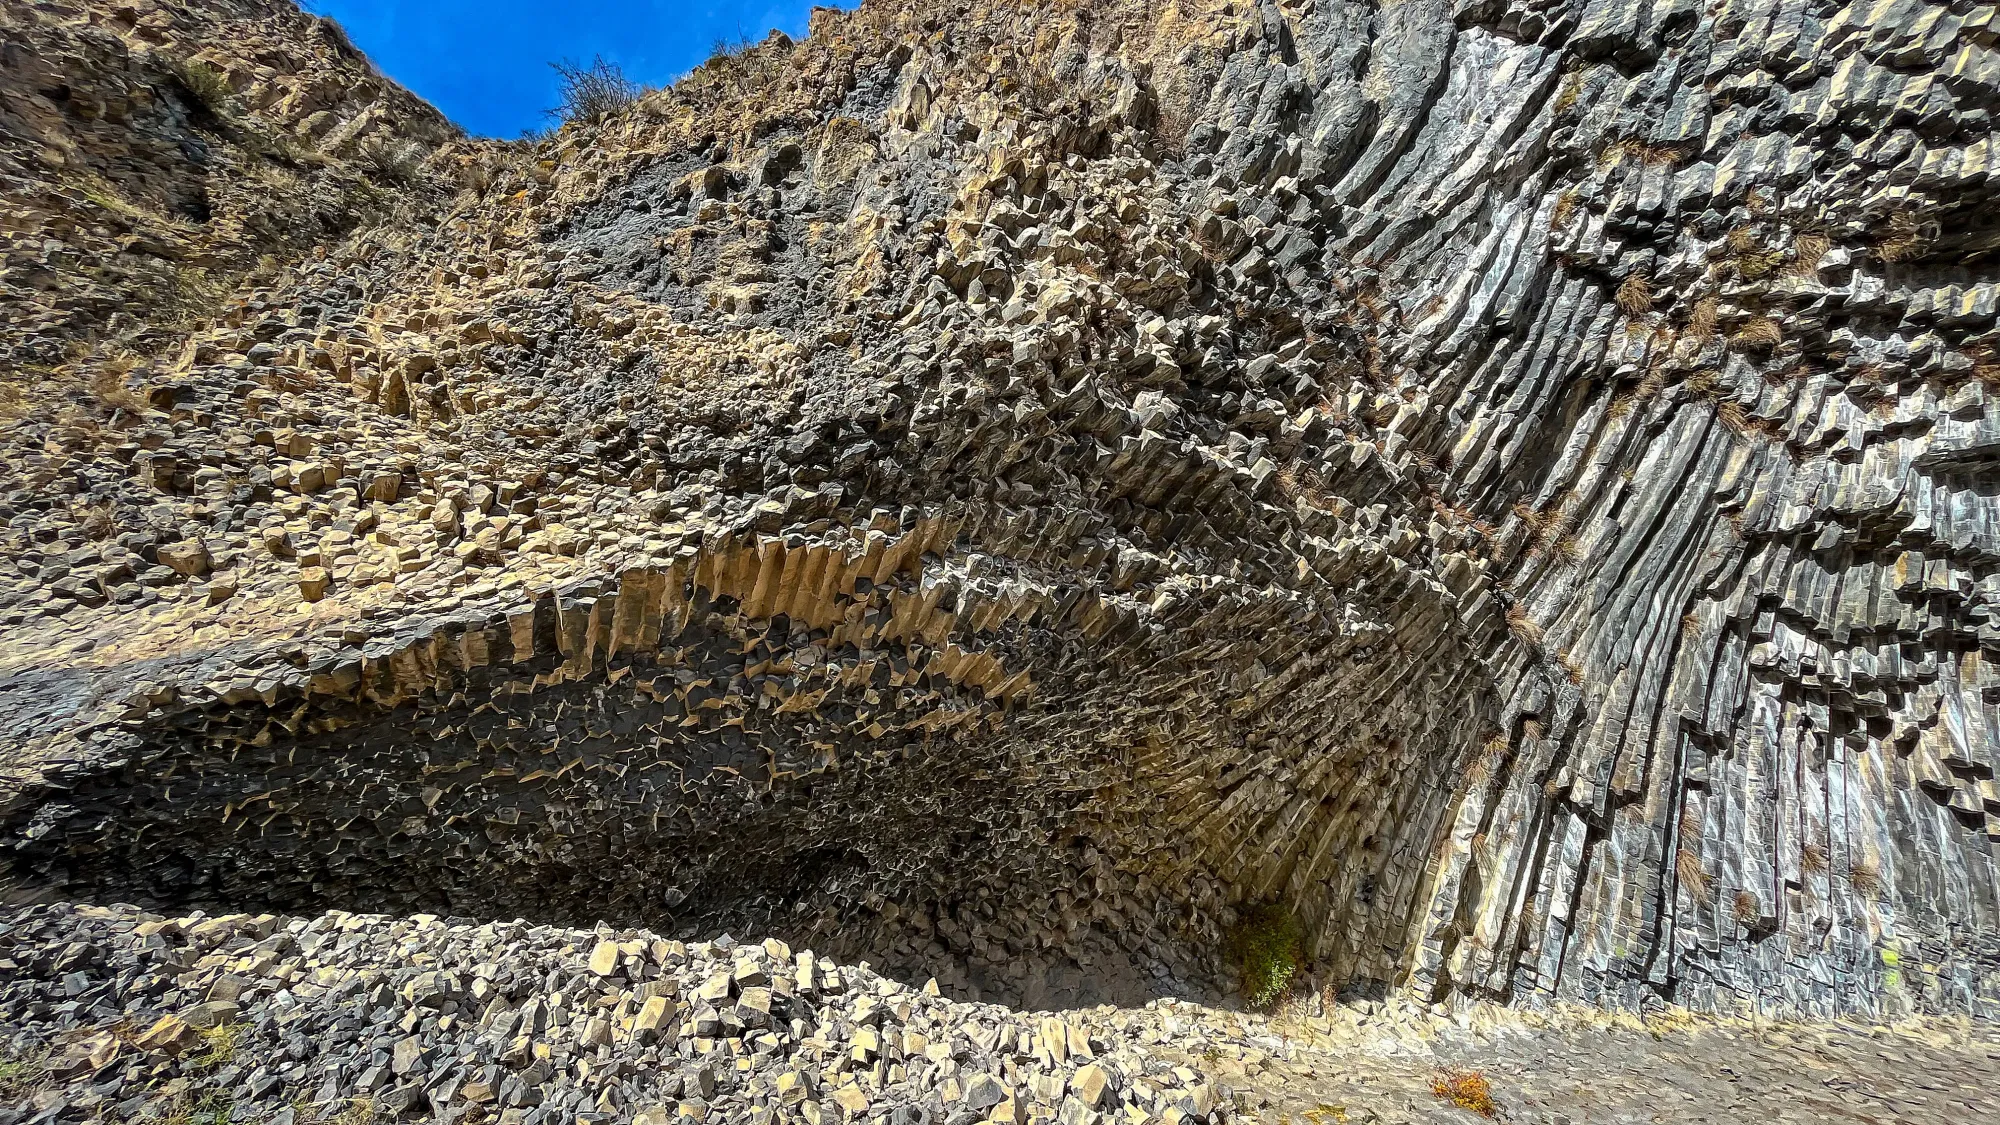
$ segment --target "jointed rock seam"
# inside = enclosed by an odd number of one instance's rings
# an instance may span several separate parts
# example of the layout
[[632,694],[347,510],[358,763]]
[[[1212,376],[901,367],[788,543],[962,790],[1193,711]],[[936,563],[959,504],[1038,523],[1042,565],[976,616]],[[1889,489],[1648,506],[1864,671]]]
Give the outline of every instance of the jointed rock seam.
[[[20,895],[183,907],[439,914],[786,938],[960,993],[1043,1007],[1222,988],[1236,918],[1262,905],[1300,921],[1317,984],[1418,996],[1832,1014],[2000,1013],[2000,565],[1995,9],[1967,2],[1563,0],[868,4],[710,62],[669,90],[531,145],[461,139],[314,21],[273,0],[7,7],[5,348],[30,385],[4,451],[4,826]],[[243,268],[276,255],[234,298],[170,324],[151,278],[185,296],[192,262]]]

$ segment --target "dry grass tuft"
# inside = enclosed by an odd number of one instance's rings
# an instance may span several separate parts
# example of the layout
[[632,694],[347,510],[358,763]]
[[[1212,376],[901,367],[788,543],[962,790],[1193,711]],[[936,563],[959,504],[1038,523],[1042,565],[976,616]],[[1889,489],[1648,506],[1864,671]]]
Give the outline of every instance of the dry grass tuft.
[[1453,1067],[1442,1070],[1433,1078],[1432,1091],[1435,1096],[1449,1104],[1488,1118],[1497,1117],[1498,1108],[1492,1096],[1490,1082],[1481,1071]]
[[1881,890],[1882,881],[1879,869],[1872,860],[1863,859],[1856,862],[1850,870],[1848,877],[1849,884],[1857,893],[1865,897],[1873,897]]
[[1574,686],[1580,686],[1584,683],[1585,677],[1581,663],[1572,653],[1563,653],[1558,660],[1562,668],[1566,679]]
[[1541,914],[1533,904],[1522,906],[1517,917],[1516,928],[1517,940],[1524,945],[1540,930],[1542,923]]
[[1989,388],[2000,389],[2000,358],[1992,345],[1974,345],[1963,349],[1972,362],[1972,374],[1974,378]]
[[1676,857],[1676,875],[1680,883],[1697,903],[1707,905],[1710,901],[1710,883],[1699,853],[1683,848]]
[[1732,345],[1740,350],[1750,352],[1768,352],[1783,342],[1783,332],[1778,323],[1770,317],[1758,316],[1752,318],[1733,334],[1730,339]]
[[1524,644],[1533,647],[1540,647],[1543,637],[1543,629],[1528,614],[1522,606],[1517,604],[1507,608],[1506,619],[1511,633]]
[[118,526],[116,518],[117,510],[115,501],[106,500],[90,505],[85,511],[80,522],[81,528],[88,538],[95,541],[102,541],[110,539],[117,534]]
[[1732,915],[1739,924],[1747,927],[1756,921],[1759,915],[1759,905],[1757,897],[1747,890],[1739,890],[1732,898]]
[[1820,232],[1801,232],[1794,240],[1793,248],[1794,258],[1788,269],[1795,276],[1810,278],[1816,275],[1818,262],[1832,247],[1831,239]]
[[1715,335],[1718,317],[1718,299],[1713,295],[1707,295],[1698,300],[1693,307],[1688,324],[1687,335],[1699,343],[1705,343]]
[[1800,865],[1801,871],[1808,875],[1823,875],[1830,869],[1826,848],[1816,843],[1807,843],[1801,848]]
[[1875,245],[1875,255],[1885,263],[1909,261],[1920,256],[1929,242],[1916,215],[1908,211],[1897,211],[1889,217],[1886,229]]
[[1615,300],[1620,309],[1630,316],[1641,316],[1653,309],[1654,295],[1650,281],[1644,274],[1633,273],[1624,280],[1617,290]]
[[1275,483],[1279,492],[1286,500],[1294,502],[1302,500],[1309,506],[1325,510],[1335,508],[1335,502],[1325,488],[1325,477],[1315,468],[1295,460],[1278,469],[1274,477]]
[[1754,424],[1747,410],[1740,401],[1729,399],[1721,403],[1717,408],[1717,417],[1728,428],[1739,435],[1747,435],[1753,432]]
[[1556,205],[1552,210],[1550,222],[1551,230],[1560,230],[1567,227],[1580,205],[1580,193],[1575,189],[1570,189],[1563,192],[1558,198]]

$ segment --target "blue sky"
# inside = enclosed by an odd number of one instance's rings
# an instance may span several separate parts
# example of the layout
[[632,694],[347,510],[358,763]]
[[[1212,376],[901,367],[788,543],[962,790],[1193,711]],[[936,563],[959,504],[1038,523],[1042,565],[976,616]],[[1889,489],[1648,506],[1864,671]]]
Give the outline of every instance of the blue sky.
[[[598,54],[621,67],[629,78],[646,85],[663,85],[708,58],[717,39],[763,38],[773,27],[802,38],[812,0],[357,0],[302,0],[307,10],[335,18],[383,71],[426,99],[472,134],[509,138],[550,123],[542,112],[558,103],[557,78],[549,62],[566,59],[586,64]],[[821,0],[823,6],[854,7],[856,0]]]

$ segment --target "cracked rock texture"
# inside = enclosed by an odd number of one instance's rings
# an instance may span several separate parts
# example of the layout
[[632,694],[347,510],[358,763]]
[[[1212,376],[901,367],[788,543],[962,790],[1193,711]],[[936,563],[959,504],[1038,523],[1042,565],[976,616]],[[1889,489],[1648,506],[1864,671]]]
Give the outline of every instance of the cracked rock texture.
[[[69,351],[3,436],[0,549],[0,807],[17,895],[293,912],[344,909],[772,935],[967,996],[1040,1007],[1229,991],[1232,933],[1273,908],[1298,920],[1315,985],[1378,995],[1867,1017],[2000,1011],[2000,672],[2000,546],[1994,8],[1976,3],[1614,0],[868,4],[707,63],[672,88],[528,146],[462,139],[285,5],[39,6],[5,36],[77,44],[49,79],[5,79],[5,112],[61,139],[10,157],[8,288],[32,311],[6,344],[37,356],[99,301],[148,302],[19,234],[63,196],[63,168],[108,168],[178,137],[242,149],[247,120],[278,122],[317,186],[356,175],[391,202],[356,228],[301,235],[182,328]],[[201,119],[170,89],[123,127],[72,92],[151,75],[148,27],[202,38],[245,103]],[[248,19],[284,45],[258,55],[212,29]],[[241,162],[205,174],[237,191],[265,167]],[[192,242],[236,237],[191,212]]]

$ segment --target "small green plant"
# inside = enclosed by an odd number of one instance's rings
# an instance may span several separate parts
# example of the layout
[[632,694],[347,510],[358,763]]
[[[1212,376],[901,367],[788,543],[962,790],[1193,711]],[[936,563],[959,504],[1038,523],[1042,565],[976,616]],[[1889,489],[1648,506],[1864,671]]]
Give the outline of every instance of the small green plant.
[[218,119],[227,117],[228,102],[233,92],[225,75],[214,67],[198,59],[181,59],[169,65],[176,81],[201,109]]
[[228,1093],[221,1091],[207,1091],[196,1097],[191,1094],[184,1094],[172,1100],[155,1120],[161,1125],[230,1125],[234,1108],[233,1100]]
[[372,138],[358,147],[355,161],[375,181],[398,186],[409,186],[418,180],[425,154],[422,146],[414,142],[400,142],[385,138]]
[[1272,1008],[1286,996],[1301,967],[1303,956],[1303,928],[1288,908],[1274,903],[1245,907],[1231,935],[1231,953],[1237,967],[1244,997],[1252,1007],[1262,1009]]
[[1564,113],[1576,104],[1583,90],[1585,79],[1585,72],[1580,69],[1570,72],[1566,77],[1554,103],[1553,110],[1556,114]]
[[586,67],[566,60],[549,64],[559,74],[562,104],[549,112],[550,116],[572,123],[594,123],[632,104],[643,92],[639,85],[629,80],[616,65],[598,56]]
[[239,1038],[248,1025],[238,1023],[220,1025],[202,1032],[201,1036],[205,1042],[204,1048],[189,1061],[192,1068],[199,1072],[212,1071],[228,1064],[235,1058]]
[[47,1053],[36,1052],[18,1056],[0,1057],[0,1102],[12,1102],[21,1100],[48,1079]]

